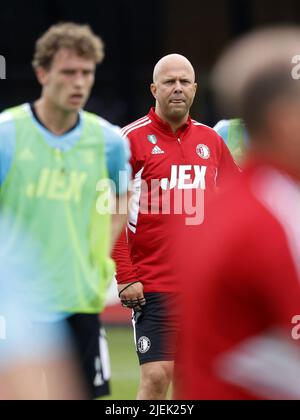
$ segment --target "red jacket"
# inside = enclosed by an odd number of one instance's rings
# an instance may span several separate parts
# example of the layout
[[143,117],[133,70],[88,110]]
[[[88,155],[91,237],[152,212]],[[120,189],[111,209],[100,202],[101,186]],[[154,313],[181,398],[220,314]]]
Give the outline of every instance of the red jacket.
[[[239,172],[226,145],[214,130],[189,118],[187,124],[180,128],[174,135],[170,126],[159,118],[152,108],[148,115],[127,126],[123,130],[123,134],[128,137],[131,145],[133,176],[135,186],[134,203],[131,207],[127,228],[127,239],[125,232],[117,244],[114,253],[114,257],[117,263],[117,283],[126,283],[138,280],[143,283],[145,292],[173,292],[178,289],[174,281],[174,274],[172,260],[172,247],[176,240],[176,229],[173,221],[179,218],[183,224],[192,208],[192,203],[197,204],[199,224],[203,216],[203,195],[213,191],[225,184],[229,174]],[[174,215],[174,209],[181,214],[174,218],[168,214],[168,202],[170,202],[170,214]],[[141,192],[141,182],[145,183]],[[151,191],[151,181],[154,185]],[[129,244],[129,258],[127,240]],[[180,207],[184,209],[182,213]]]
[[299,229],[300,199],[299,186],[289,176],[269,165],[258,164],[246,171],[233,189],[218,197],[209,207],[207,222],[199,235],[195,232],[183,232],[178,253],[184,262],[178,270],[185,275],[186,283],[182,315],[183,321],[177,369],[179,391],[176,396],[180,399],[245,399],[266,398],[271,399],[300,398],[300,342],[292,338],[292,331],[297,327],[292,322],[294,317],[300,315],[300,250]]

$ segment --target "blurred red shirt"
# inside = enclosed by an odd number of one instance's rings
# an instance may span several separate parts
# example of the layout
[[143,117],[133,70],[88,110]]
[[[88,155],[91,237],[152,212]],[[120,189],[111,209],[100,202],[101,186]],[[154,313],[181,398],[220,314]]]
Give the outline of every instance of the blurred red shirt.
[[293,328],[292,318],[300,313],[300,198],[299,185],[284,172],[271,165],[256,162],[249,167],[233,187],[210,203],[205,222],[200,231],[194,227],[181,233],[178,254],[181,264],[179,268],[180,275],[185,276],[185,290],[182,314],[182,333],[179,342],[180,346],[176,366],[177,388],[176,397],[180,399],[211,399],[300,398],[300,342],[293,340],[291,333]]

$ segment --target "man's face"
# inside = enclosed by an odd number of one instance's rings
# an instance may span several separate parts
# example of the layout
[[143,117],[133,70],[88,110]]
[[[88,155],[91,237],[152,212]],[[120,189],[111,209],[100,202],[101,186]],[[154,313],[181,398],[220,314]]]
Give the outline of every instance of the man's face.
[[167,120],[176,120],[184,118],[189,112],[194,100],[195,94],[197,89],[197,85],[194,81],[194,75],[190,67],[183,63],[173,66],[169,65],[165,65],[157,75],[156,79],[151,86],[152,93],[156,100],[162,115]]
[[46,70],[41,68],[37,72],[37,76],[43,87],[43,95],[57,107],[66,112],[79,111],[86,103],[89,97],[94,82],[96,65],[93,60],[78,56],[75,51],[66,49],[61,49],[55,55],[50,68]]

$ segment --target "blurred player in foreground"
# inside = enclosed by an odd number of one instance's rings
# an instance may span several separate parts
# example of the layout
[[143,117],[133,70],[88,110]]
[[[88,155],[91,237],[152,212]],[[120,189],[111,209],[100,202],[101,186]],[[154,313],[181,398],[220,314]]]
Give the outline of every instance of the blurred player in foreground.
[[184,321],[177,366],[177,397],[189,399],[300,399],[300,341],[295,340],[292,335],[294,317],[300,314],[300,197],[299,189],[300,165],[300,83],[292,78],[292,57],[300,51],[300,28],[274,28],[255,32],[240,40],[227,51],[217,64],[214,75],[215,86],[226,108],[233,115],[242,115],[251,139],[247,165],[242,177],[231,190],[217,198],[210,206],[207,219],[200,237],[195,230],[188,235],[186,231],[180,243],[180,255],[189,244],[189,252],[184,254],[182,271],[186,280],[184,309],[182,314]]
[[[40,258],[44,303],[51,321],[66,319],[74,335],[73,343],[78,352],[91,397],[98,397],[108,393],[108,381],[110,374],[105,339],[98,315],[103,308],[106,289],[113,276],[114,268],[109,256],[110,251],[124,224],[126,217],[118,214],[110,215],[109,209],[102,205],[107,197],[107,189],[103,188],[109,178],[114,183],[117,205],[127,201],[127,175],[130,171],[129,162],[129,148],[117,130],[107,122],[95,115],[82,111],[89,97],[95,78],[96,65],[102,61],[104,55],[102,42],[88,26],[65,23],[52,26],[36,43],[33,65],[38,80],[42,88],[41,97],[33,103],[28,103],[6,111],[0,115],[0,205],[4,214],[11,213],[13,220],[11,227],[11,240],[14,241],[21,227],[25,226],[29,233],[40,245],[42,250]],[[123,171],[123,178],[119,177],[119,171]]]
[[27,246],[29,240],[23,233],[18,236],[18,247],[12,246],[9,219],[0,217],[0,361],[0,400],[12,399],[17,400],[56,399],[84,399],[87,395],[82,384],[82,380],[70,345],[68,328],[62,322],[59,327],[55,324],[39,322],[45,315],[40,292],[40,275],[36,259],[37,254],[32,241],[30,250]]

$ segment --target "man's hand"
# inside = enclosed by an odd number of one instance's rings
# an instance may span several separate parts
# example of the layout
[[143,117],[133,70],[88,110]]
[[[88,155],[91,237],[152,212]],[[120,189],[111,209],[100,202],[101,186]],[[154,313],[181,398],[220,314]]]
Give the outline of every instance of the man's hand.
[[141,311],[143,306],[147,303],[145,299],[143,290],[144,288],[142,283],[140,282],[135,282],[133,283],[123,284],[119,284],[118,287],[119,296],[122,304],[122,306],[133,309],[136,311]]

